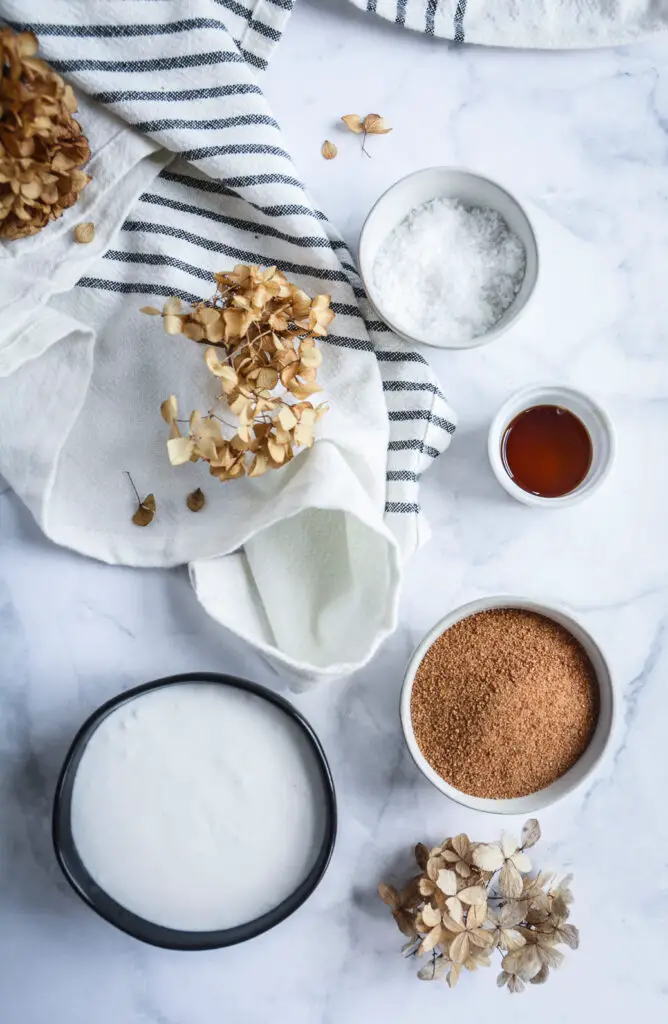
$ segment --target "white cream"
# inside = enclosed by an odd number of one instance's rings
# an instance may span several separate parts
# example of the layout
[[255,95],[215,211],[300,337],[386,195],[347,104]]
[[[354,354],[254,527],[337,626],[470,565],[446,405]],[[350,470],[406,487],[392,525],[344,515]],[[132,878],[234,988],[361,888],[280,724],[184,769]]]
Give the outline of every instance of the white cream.
[[124,907],[151,922],[176,929],[204,931],[229,928],[249,921],[278,905],[298,887],[313,865],[324,835],[324,789],[316,757],[301,728],[289,716],[269,701],[229,686],[201,682],[176,684],[151,691],[121,706],[102,722],[87,744],[74,780],[71,814],[73,839],[85,867],[103,890]]

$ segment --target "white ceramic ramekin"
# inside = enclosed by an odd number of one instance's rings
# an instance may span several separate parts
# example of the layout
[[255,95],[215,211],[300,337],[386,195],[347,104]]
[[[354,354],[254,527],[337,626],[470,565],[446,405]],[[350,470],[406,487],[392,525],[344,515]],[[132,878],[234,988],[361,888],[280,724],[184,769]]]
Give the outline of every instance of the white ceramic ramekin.
[[[380,318],[397,334],[407,340],[437,347],[459,349],[476,347],[495,339],[516,321],[525,308],[536,286],[539,263],[536,237],[528,216],[517,200],[498,184],[487,178],[464,169],[445,167],[435,167],[417,171],[398,181],[379,198],[366,218],[360,237],[358,259],[360,273],[368,296]],[[381,297],[374,281],[374,264],[379,251],[389,234],[413,209],[431,200],[443,197],[458,199],[465,205],[491,207],[499,212],[513,232],[518,235],[526,250],[526,271],[521,288],[510,306],[490,331],[463,342],[432,333],[407,332],[406,327],[396,323],[384,310]]]
[[[510,495],[526,505],[547,508],[558,508],[574,504],[591,495],[603,482],[611,469],[616,447],[614,429],[606,412],[587,394],[570,388],[544,384],[531,386],[514,393],[501,407],[492,421],[488,436],[488,454],[492,469],[499,483]],[[508,426],[515,417],[527,409],[539,405],[554,405],[567,409],[580,419],[589,433],[592,443],[592,462],[586,477],[578,487],[561,497],[542,497],[525,491],[511,478],[504,465],[502,455],[502,440]]]
[[[590,634],[575,620],[562,610],[528,599],[509,596],[498,596],[479,599],[458,608],[437,623],[416,649],[409,663],[405,676],[400,698],[400,717],[406,743],[414,762],[426,778],[441,792],[456,802],[474,810],[495,814],[522,815],[533,813],[555,802],[570,793],[588,779],[604,756],[613,732],[615,705],[612,679],[609,666],[599,646]],[[479,612],[503,608],[515,608],[537,613],[553,620],[568,630],[582,646],[592,662],[599,690],[599,718],[590,744],[580,758],[567,772],[548,787],[527,796],[511,799],[489,799],[472,796],[462,792],[445,781],[429,764],[420,750],[413,730],[410,705],[414,680],[419,666],[432,643],[446,630],[461,620]]]

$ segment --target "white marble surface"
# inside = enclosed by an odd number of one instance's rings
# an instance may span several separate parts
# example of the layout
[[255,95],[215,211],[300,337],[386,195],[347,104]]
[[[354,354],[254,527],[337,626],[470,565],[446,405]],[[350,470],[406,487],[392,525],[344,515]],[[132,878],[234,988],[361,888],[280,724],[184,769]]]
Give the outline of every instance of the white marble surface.
[[[77,725],[100,701],[140,681],[187,669],[235,671],[278,687],[282,684],[261,662],[205,618],[182,573],[104,567],[48,544],[10,491],[0,494],[0,1018],[4,1024],[288,1024],[404,1024],[408,1021],[494,1013],[497,1021],[581,1024],[597,1013],[612,1024],[633,1018],[657,1024],[668,1017],[665,927],[668,920],[668,826],[661,802],[668,766],[666,744],[668,645],[666,639],[668,455],[668,292],[665,275],[668,240],[668,38],[628,51],[558,55],[461,51],[369,21],[337,0],[301,0],[265,84],[302,174],[317,200],[353,243],[365,211],[382,189],[411,168],[442,162],[468,165],[501,178],[575,232],[599,244],[616,261],[628,309],[603,336],[545,351],[539,333],[531,342],[434,357],[445,389],[461,416],[457,440],[425,481],[424,498],[435,536],[408,569],[399,631],[370,667],[356,677],[295,699],[322,736],[336,779],[342,822],[332,868],[312,900],[285,924],[249,945],[213,953],[179,954],[143,947],[87,912],[59,876],[50,848],[50,804],[58,766]],[[515,999],[495,989],[493,971],[466,976],[456,991],[419,983],[398,954],[401,938],[374,894],[376,882],[406,868],[408,844],[464,829],[491,839],[498,823],[450,805],[418,775],[403,750],[397,715],[398,689],[409,650],[438,616],[469,598],[496,592],[542,595],[575,611],[602,643],[614,669],[622,713],[613,756],[590,788],[543,814],[545,863],[576,872],[575,921],[582,927],[582,947],[547,985]],[[619,432],[616,474],[591,502],[556,514],[527,510],[504,496],[487,468],[483,437],[492,412],[509,390],[542,377],[589,387],[607,404]],[[392,136],[371,140],[372,160],[357,156],[356,139],[340,136],[332,126],[340,113],[378,110],[396,126]],[[341,155],[331,164],[320,159],[319,146],[327,135],[340,143]]]

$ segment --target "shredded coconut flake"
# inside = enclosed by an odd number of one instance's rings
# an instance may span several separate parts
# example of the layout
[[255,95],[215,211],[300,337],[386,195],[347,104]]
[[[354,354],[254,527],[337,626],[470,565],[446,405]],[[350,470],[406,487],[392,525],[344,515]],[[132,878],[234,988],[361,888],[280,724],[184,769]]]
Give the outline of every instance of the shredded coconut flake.
[[408,334],[437,335],[439,339],[460,343],[481,335],[490,330],[512,303],[522,284],[526,267],[525,246],[497,211],[488,207],[467,207],[457,200],[438,198],[414,209],[390,234],[379,251],[374,266],[374,279],[383,309],[389,318]]

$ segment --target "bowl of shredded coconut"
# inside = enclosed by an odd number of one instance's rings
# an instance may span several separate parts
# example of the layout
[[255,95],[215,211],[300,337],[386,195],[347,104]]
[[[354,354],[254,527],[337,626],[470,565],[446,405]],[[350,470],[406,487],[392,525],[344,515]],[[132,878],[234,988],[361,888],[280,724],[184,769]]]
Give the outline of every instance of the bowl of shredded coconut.
[[481,175],[457,168],[439,167],[420,170],[400,180],[381,196],[367,217],[360,236],[359,255],[360,272],[370,300],[382,320],[397,334],[412,342],[453,349],[475,347],[493,340],[515,323],[525,309],[536,286],[539,262],[537,240],[528,216],[518,201],[500,185]]
[[336,799],[329,766],[317,737],[302,715],[278,694],[247,680],[211,673],[192,673],[154,681],[121,693],[96,710],[78,731],[63,766],[54,800],[53,839],[57,859],[70,885],[86,904],[108,922],[144,943],[175,950],[217,949],[252,939],[285,920],[313,893],[327,869],[336,837]]

